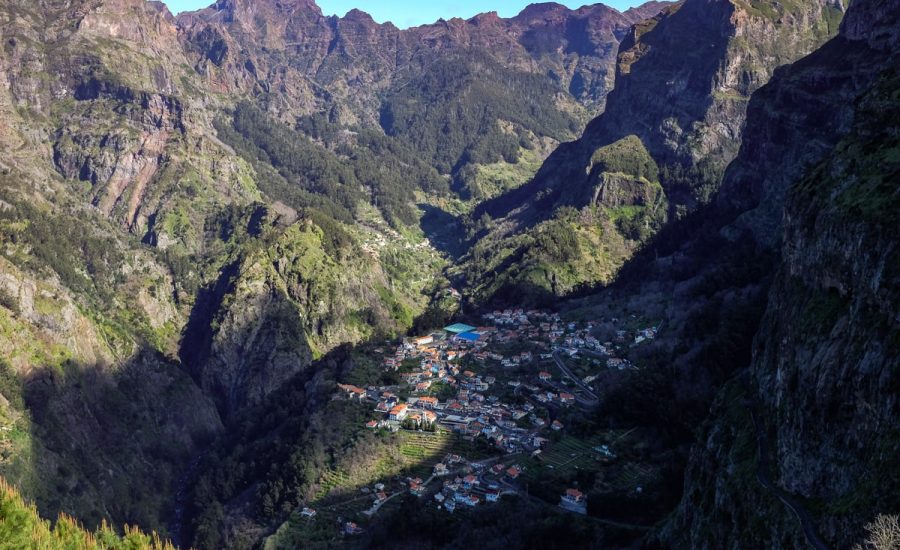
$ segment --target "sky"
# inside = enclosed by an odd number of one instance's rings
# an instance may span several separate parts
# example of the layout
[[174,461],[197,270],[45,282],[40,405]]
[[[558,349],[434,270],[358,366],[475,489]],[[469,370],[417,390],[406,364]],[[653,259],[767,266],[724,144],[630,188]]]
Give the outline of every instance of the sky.
[[[530,3],[534,3],[539,0],[316,0],[325,15],[342,15],[351,9],[358,8],[371,14],[376,21],[383,22],[390,21],[402,28],[434,22],[441,18],[448,19],[454,17],[468,18],[485,11],[497,11],[503,17],[513,16]],[[174,13],[202,8],[214,3],[214,0],[163,0]],[[607,0],[602,2],[620,10],[640,4],[641,0]],[[601,0],[555,0],[574,9]]]

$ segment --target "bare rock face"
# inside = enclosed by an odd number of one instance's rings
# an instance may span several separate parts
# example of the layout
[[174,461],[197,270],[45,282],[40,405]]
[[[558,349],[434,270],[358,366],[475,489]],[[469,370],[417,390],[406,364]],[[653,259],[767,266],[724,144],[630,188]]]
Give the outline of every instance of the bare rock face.
[[[193,157],[194,164],[218,147],[206,108],[210,100],[193,82],[196,77],[179,41],[176,20],[162,3],[139,0],[86,0],[75,2],[9,3],[1,14],[0,29],[5,45],[0,60],[10,103],[1,117],[20,131],[9,133],[8,140],[20,139],[18,151],[51,160],[59,174],[71,182],[87,182],[84,199],[130,232],[157,242],[160,234],[150,223],[181,207],[186,197],[173,188],[173,174],[184,173],[183,160]],[[220,188],[237,188],[230,177],[214,180],[209,160],[199,176],[205,186]],[[39,115],[28,123],[18,119],[23,112]],[[180,244],[196,246],[196,237],[185,236]],[[21,159],[20,166],[36,166],[35,158]],[[198,219],[189,234],[202,232],[202,220]],[[245,201],[254,198],[252,193],[237,199]]]
[[161,166],[166,160],[170,143],[176,141],[184,131],[182,104],[176,99],[158,94],[143,93],[135,97],[130,89],[124,88],[108,90],[105,83],[91,81],[80,86],[76,91],[77,101],[95,101],[118,102],[129,113],[118,120],[117,128],[113,130],[90,119],[91,110],[83,111],[84,116],[70,120],[68,125],[60,130],[54,148],[54,160],[61,174],[68,178],[89,181],[93,188],[93,203],[107,216],[113,217],[115,213],[123,227],[129,230],[138,230],[146,220],[138,218],[149,188],[157,177]]

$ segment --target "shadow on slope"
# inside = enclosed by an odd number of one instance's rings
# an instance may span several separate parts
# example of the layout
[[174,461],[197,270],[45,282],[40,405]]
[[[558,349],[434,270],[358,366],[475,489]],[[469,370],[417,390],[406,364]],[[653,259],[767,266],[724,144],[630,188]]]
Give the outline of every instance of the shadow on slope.
[[115,525],[137,525],[166,534],[165,518],[172,514],[179,475],[196,454],[220,433],[222,426],[213,404],[174,363],[154,351],[142,351],[122,366],[86,365],[67,362],[59,368],[47,367],[25,375],[17,389],[8,376],[2,393],[14,396],[0,406],[6,416],[12,410],[16,417],[9,434],[11,440],[22,446],[15,455],[0,459],[0,471],[30,499],[35,501],[42,517],[55,517],[62,512],[74,514],[91,530],[106,520]]

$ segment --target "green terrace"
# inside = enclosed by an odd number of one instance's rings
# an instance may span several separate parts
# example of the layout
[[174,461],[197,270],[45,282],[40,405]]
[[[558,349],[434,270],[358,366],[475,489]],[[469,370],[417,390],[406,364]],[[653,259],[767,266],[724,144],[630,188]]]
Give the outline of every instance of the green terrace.
[[[316,512],[314,517],[303,517],[302,507],[297,509],[266,542],[265,549],[326,546],[341,539],[340,526],[350,520],[363,528],[370,523],[375,515],[389,513],[399,507],[404,499],[416,498],[408,493],[407,478],[430,479],[435,465],[449,454],[455,454],[470,460],[479,460],[492,456],[491,451],[448,432],[415,432],[402,430],[396,433],[380,431],[374,435],[377,439],[376,454],[370,457],[365,467],[352,469],[329,469],[320,476],[314,497],[304,506]],[[373,509],[376,491],[372,488],[380,482],[389,501]]]

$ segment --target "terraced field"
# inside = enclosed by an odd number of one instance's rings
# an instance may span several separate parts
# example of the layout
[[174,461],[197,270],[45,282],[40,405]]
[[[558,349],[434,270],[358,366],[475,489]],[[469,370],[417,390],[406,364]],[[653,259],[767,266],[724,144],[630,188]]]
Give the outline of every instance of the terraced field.
[[402,431],[395,435],[400,442],[400,452],[405,456],[415,460],[423,461],[431,467],[442,459],[447,453],[457,454],[471,460],[479,460],[492,455],[477,446],[464,440],[457,435],[446,432],[431,433],[423,432],[411,432]]
[[[291,516],[266,543],[265,549],[325,547],[342,538],[339,529],[340,521],[354,521],[364,528],[370,519],[364,513],[372,507],[373,497],[359,492],[362,487],[371,487],[378,482],[385,483],[388,495],[407,490],[397,478],[416,477],[426,478],[431,475],[434,465],[444,459],[447,454],[457,454],[471,460],[479,460],[492,455],[454,434],[443,432],[434,433],[401,431],[388,436],[383,453],[364,474],[353,475],[339,470],[328,470],[321,478],[318,489],[308,506],[318,511],[314,519],[301,518],[298,511]],[[383,514],[400,506],[403,496],[388,501],[378,513]]]
[[320,487],[314,498],[315,501],[320,501],[330,494],[333,489],[345,486],[349,483],[350,479],[347,473],[329,470],[323,477],[320,483]]
[[592,447],[598,445],[600,440],[598,439],[588,441],[580,440],[571,437],[567,437],[555,444],[545,454],[545,459],[561,466],[565,463],[569,462],[572,454],[582,455],[592,453]]
[[608,439],[599,436],[588,440],[581,440],[570,437],[566,437],[557,443],[553,444],[540,455],[539,463],[545,467],[550,466],[558,472],[563,473],[577,469],[596,469],[601,464],[595,458],[596,454],[592,449]]
[[614,485],[617,489],[624,490],[633,490],[638,487],[646,484],[658,476],[658,470],[646,464],[629,463],[624,466],[623,472],[614,480]]
[[555,476],[562,477],[571,477],[578,471],[590,470],[597,471],[604,467],[604,463],[598,460],[598,455],[593,448],[606,443],[615,449],[626,449],[629,445],[628,438],[631,432],[610,431],[587,440],[583,440],[568,436],[555,443],[549,444],[537,458],[528,459],[521,462],[526,469],[524,476],[530,479],[538,479],[552,471]]

